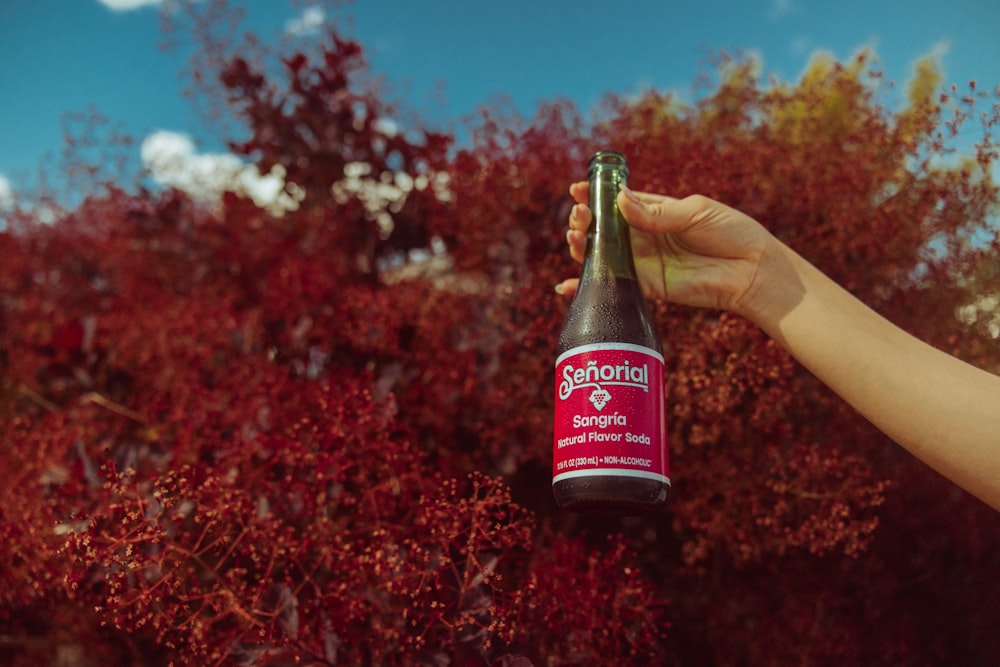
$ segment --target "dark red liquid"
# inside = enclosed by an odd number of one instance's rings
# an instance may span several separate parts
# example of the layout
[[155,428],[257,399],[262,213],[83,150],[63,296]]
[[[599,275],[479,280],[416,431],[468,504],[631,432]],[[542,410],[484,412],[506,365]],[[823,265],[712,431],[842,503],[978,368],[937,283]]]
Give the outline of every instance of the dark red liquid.
[[[571,305],[557,349],[557,356],[576,347],[595,343],[616,342],[640,345],[662,354],[661,340],[653,325],[649,309],[636,281],[628,278],[598,279],[583,281]],[[669,482],[625,476],[600,476],[571,477],[553,484],[553,494],[560,507],[573,512],[623,515],[652,513],[660,510],[668,501],[670,489]]]

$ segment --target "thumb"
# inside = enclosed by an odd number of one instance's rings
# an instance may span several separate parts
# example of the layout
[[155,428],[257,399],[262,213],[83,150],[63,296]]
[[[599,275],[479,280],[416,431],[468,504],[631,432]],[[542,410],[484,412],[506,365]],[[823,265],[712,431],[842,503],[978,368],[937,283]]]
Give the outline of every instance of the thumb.
[[668,196],[634,192],[626,187],[622,187],[617,198],[619,208],[629,224],[639,230],[651,234],[673,234],[683,232],[693,226],[704,212],[704,198],[694,197],[679,199]]

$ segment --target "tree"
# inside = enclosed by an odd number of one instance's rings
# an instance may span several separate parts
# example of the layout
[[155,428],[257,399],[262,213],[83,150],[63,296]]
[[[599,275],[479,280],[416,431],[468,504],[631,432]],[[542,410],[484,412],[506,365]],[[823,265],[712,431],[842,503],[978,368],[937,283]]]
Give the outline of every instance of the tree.
[[6,658],[18,665],[65,659],[140,664],[862,664],[989,663],[1000,648],[991,617],[1000,547],[998,516],[897,450],[749,324],[731,315],[655,304],[667,349],[669,426],[676,492],[667,516],[645,519],[583,519],[557,511],[549,492],[553,354],[565,307],[550,287],[575,271],[565,252],[566,189],[593,148],[613,146],[628,154],[636,189],[712,195],[750,213],[863,299],[924,338],[982,365],[997,368],[996,351],[952,313],[983,282],[967,280],[996,247],[992,143],[984,140],[972,161],[942,161],[960,121],[976,109],[977,93],[937,95],[933,67],[917,77],[908,106],[895,112],[878,102],[887,89],[866,53],[846,64],[817,59],[800,82],[764,85],[750,60],[722,59],[715,82],[694,106],[653,91],[636,100],[609,98],[592,124],[567,103],[546,104],[528,121],[484,109],[470,145],[453,149],[448,136],[390,126],[377,90],[358,85],[362,48],[331,33],[317,53],[289,53],[266,66],[223,48],[200,74],[245,122],[248,134],[231,145],[267,172],[280,165],[300,207],[279,217],[232,193],[210,211],[178,191],[130,193],[110,186],[50,226],[16,221],[0,235],[0,304],[3,488],[0,492],[0,617]]

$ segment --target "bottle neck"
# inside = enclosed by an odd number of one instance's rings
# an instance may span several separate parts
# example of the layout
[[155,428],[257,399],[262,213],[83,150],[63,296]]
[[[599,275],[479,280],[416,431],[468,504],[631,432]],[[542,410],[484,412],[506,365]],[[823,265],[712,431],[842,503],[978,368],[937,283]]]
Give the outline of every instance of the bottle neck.
[[590,174],[590,206],[593,218],[587,236],[587,244],[582,275],[582,280],[609,280],[617,278],[636,278],[631,247],[629,228],[617,205],[617,195],[621,186],[626,185],[627,170],[623,162],[620,166],[603,164],[592,166]]

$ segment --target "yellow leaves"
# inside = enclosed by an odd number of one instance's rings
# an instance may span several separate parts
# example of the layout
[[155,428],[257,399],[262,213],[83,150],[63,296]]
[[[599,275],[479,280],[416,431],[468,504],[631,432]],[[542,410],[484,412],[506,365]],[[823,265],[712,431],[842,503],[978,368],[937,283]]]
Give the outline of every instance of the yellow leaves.
[[916,60],[913,67],[913,76],[907,85],[908,107],[898,113],[897,128],[900,139],[905,143],[914,145],[927,135],[936,125],[936,93],[943,79],[937,57],[932,54]]
[[913,77],[908,84],[908,101],[911,108],[915,108],[933,102],[936,93],[943,80],[943,75],[937,58],[931,54],[917,60],[913,67]]
[[846,64],[839,62],[828,52],[818,52],[813,55],[798,84],[794,86],[777,87],[773,95],[772,125],[778,136],[793,143],[821,141],[825,139],[838,143],[848,139],[849,135],[860,126],[864,118],[864,109],[869,106],[870,90],[864,79],[869,74],[874,55],[868,50],[860,52]]

